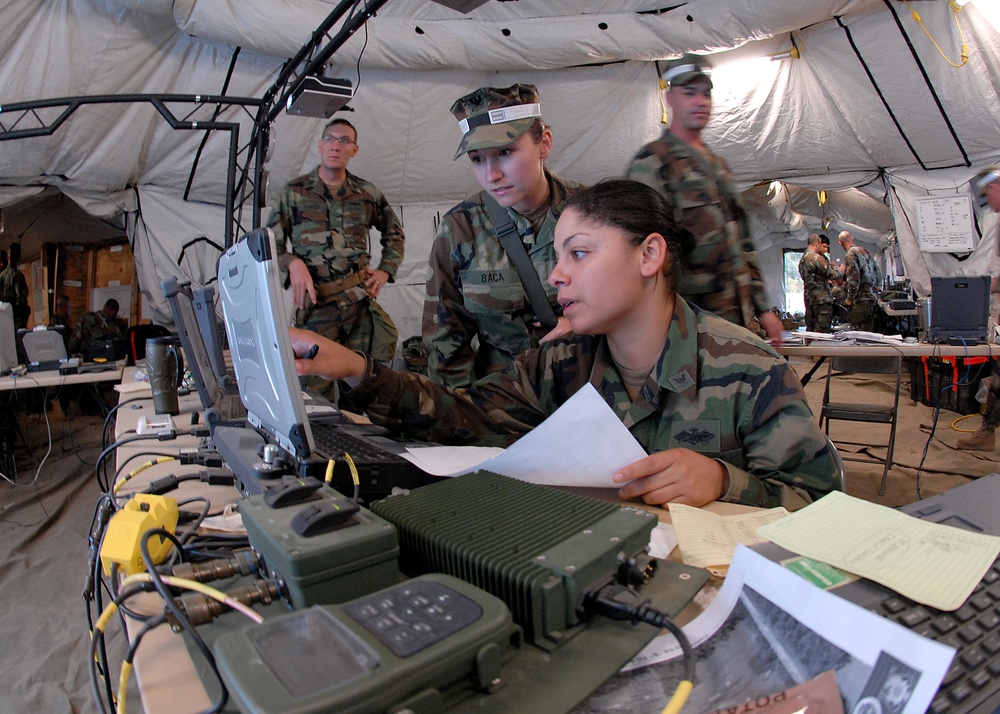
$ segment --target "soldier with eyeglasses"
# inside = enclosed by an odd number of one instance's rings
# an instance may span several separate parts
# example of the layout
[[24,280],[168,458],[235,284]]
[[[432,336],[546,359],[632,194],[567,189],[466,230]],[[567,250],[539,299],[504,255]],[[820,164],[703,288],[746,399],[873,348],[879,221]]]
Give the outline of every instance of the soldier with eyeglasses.
[[[391,362],[395,351],[398,333],[391,318],[376,300],[385,284],[393,279],[404,257],[404,233],[401,223],[383,194],[375,185],[349,172],[346,167],[359,150],[356,128],[347,120],[339,118],[326,124],[318,142],[320,163],[312,172],[293,179],[285,186],[269,217],[268,226],[275,232],[279,262],[287,271],[296,311],[295,325],[311,329],[350,348],[371,353],[375,360]],[[369,230],[374,227],[380,232],[382,249],[378,267],[371,266]]]

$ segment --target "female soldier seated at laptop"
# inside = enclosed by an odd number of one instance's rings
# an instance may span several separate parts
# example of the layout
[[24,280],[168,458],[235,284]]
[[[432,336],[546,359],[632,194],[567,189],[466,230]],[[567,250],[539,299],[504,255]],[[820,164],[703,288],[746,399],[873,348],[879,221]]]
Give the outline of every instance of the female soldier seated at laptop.
[[777,353],[748,331],[692,306],[673,291],[687,234],[678,229],[658,192],[631,180],[607,180],[571,196],[555,230],[555,244],[558,261],[549,278],[575,334],[521,354],[511,368],[480,379],[468,389],[448,389],[415,374],[397,372],[308,331],[292,330],[292,347],[299,358],[318,345],[314,359],[296,359],[298,373],[346,380],[356,403],[370,406],[374,420],[418,437],[446,443],[507,444],[537,425],[589,381],[650,454],[614,474],[622,498],[640,498],[651,505],[675,502],[699,506],[718,499],[764,507],[799,508],[833,489],[837,467],[808,407],[797,376]]

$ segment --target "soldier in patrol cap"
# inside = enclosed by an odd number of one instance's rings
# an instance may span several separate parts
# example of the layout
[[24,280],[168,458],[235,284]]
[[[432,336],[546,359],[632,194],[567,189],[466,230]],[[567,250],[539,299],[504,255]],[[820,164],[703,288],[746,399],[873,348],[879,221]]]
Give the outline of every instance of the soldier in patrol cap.
[[519,355],[507,369],[490,374],[466,389],[447,388],[411,373],[396,372],[307,331],[291,330],[292,349],[301,358],[319,344],[315,359],[296,359],[297,372],[349,380],[356,405],[369,408],[372,419],[396,432],[444,443],[507,445],[542,422],[589,384],[648,453],[610,475],[621,497],[658,505],[674,502],[698,507],[715,500],[794,510],[833,490],[838,475],[831,450],[808,406],[799,379],[783,357],[752,333],[690,304],[674,292],[682,258],[692,239],[672,218],[672,211],[656,190],[632,180],[614,179],[577,192],[569,198],[555,230],[554,247],[558,260],[549,278],[575,334],[571,339],[554,340]]
[[538,345],[543,338],[553,339],[569,330],[567,321],[560,319],[554,329],[540,325],[519,272],[501,244],[496,229],[512,224],[537,278],[538,300],[547,300],[552,315],[559,316],[555,290],[544,281],[556,262],[552,243],[555,226],[567,197],[581,185],[561,179],[543,166],[553,147],[552,131],[542,122],[539,93],[534,85],[518,83],[505,88],[483,87],[458,99],[450,108],[463,134],[454,159],[467,155],[482,190],[451,209],[442,219],[429,258],[431,270],[426,286],[422,325],[430,378],[445,385],[462,387],[511,364],[518,353]]
[[[287,269],[296,308],[296,324],[307,327],[351,348],[369,352],[380,361],[390,362],[395,352],[398,332],[391,318],[376,300],[383,286],[394,277],[404,257],[404,233],[401,223],[383,194],[375,185],[349,172],[346,167],[359,150],[356,128],[348,120],[337,118],[325,125],[318,143],[321,163],[310,173],[293,179],[286,185],[270,215],[268,225],[275,233],[279,263]],[[382,249],[380,264],[374,269],[370,263],[368,230],[373,227],[380,231]]]
[[661,83],[670,112],[670,123],[659,139],[642,147],[633,159],[626,175],[657,189],[669,202],[679,223],[695,235],[698,243],[688,259],[687,272],[677,291],[691,302],[741,326],[752,327],[757,321],[773,345],[781,340],[783,326],[780,319],[771,309],[751,236],[747,214],[739,202],[737,190],[726,162],[703,145],[701,134],[711,117],[712,97],[711,63],[703,56],[686,54],[665,64]]

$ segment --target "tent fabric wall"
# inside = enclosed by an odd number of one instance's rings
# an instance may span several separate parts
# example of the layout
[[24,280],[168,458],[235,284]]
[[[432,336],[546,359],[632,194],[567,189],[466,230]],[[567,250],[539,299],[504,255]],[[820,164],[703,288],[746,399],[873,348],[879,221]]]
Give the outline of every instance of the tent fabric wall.
[[[477,188],[466,162],[451,160],[460,134],[448,108],[456,98],[478,86],[533,82],[540,88],[544,118],[553,128],[556,144],[548,166],[565,177],[587,183],[622,173],[636,149],[662,131],[655,60],[688,51],[712,52],[715,110],[704,140],[730,163],[744,193],[773,304],[781,305],[781,249],[802,246],[809,232],[851,230],[862,242],[876,247],[899,239],[903,262],[922,291],[933,271],[988,270],[994,257],[982,243],[968,261],[920,254],[901,219],[923,190],[936,190],[945,175],[951,190],[960,191],[977,169],[1000,160],[1000,8],[974,0],[957,17],[945,0],[903,4],[894,0],[695,0],[665,11],[651,0],[524,0],[487,3],[466,16],[427,0],[390,1],[334,55],[331,75],[353,79],[357,91],[345,116],[358,126],[361,149],[350,170],[378,184],[404,219],[408,256],[399,280],[382,294],[404,335],[415,332],[435,217]],[[246,0],[238,4],[190,0],[14,0],[0,6],[0,96],[3,104],[57,97],[159,93],[260,97],[334,4],[320,0]],[[176,269],[195,282],[210,278],[217,255],[205,245],[195,266],[182,246],[197,235],[222,244],[229,140],[222,132],[174,131],[148,103],[82,106],[51,136],[0,142],[0,205],[33,186],[56,187],[96,212],[129,212],[130,233],[145,297],[157,318],[167,313],[158,292],[163,270]],[[265,200],[270,206],[285,181],[314,167],[322,120],[279,115],[274,123]],[[952,63],[961,55],[956,16],[968,43],[968,65],[959,68],[946,61],[909,12],[912,7]],[[218,120],[239,123],[241,145],[250,137],[253,118],[241,108],[219,111]],[[771,62],[770,55],[789,50],[794,42],[802,58]],[[192,117],[204,121],[215,117],[215,106],[204,105]],[[0,129],[12,128],[12,116],[0,110]],[[820,209],[814,192],[826,189],[829,201]],[[115,197],[137,196],[135,208]],[[27,116],[15,128],[32,125]]]

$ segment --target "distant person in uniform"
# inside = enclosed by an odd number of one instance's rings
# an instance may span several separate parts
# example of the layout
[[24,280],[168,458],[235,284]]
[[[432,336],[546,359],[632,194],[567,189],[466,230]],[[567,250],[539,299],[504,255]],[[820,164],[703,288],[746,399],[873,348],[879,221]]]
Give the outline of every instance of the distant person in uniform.
[[[958,448],[968,450],[994,451],[996,444],[995,432],[1000,423],[1000,377],[997,373],[998,367],[995,360],[990,360],[995,374],[986,378],[987,397],[981,425],[976,432],[957,441]],[[994,166],[978,173],[970,183],[970,191],[976,204],[981,208],[987,207],[1000,214],[1000,166]],[[996,290],[997,279],[994,277],[992,289]],[[1000,243],[1000,234],[996,238]]]
[[[450,108],[464,134],[454,159],[467,155],[482,191],[467,198],[444,214],[429,256],[430,269],[423,312],[422,329],[430,379],[449,386],[464,387],[489,374],[509,366],[520,352],[537,346],[550,329],[538,323],[517,269],[501,244],[487,202],[494,202],[505,219],[511,221],[556,317],[560,312],[555,288],[544,283],[555,264],[553,234],[567,197],[581,185],[558,177],[544,166],[553,146],[552,132],[542,119],[539,93],[533,84],[515,84],[506,88],[483,87],[458,99]],[[562,320],[552,336],[568,330],[568,321]]]
[[827,333],[831,332],[834,302],[831,281],[841,279],[840,271],[831,266],[827,256],[829,249],[829,240],[826,236],[818,234],[810,234],[807,240],[807,248],[799,262],[798,270],[803,281],[804,293],[806,330]]
[[87,341],[103,341],[118,337],[123,337],[127,328],[117,317],[120,307],[119,303],[115,298],[109,298],[100,311],[88,312],[83,314],[77,323],[70,338],[68,347],[71,354],[78,354]]
[[866,249],[856,244],[852,234],[845,230],[838,235],[840,245],[846,252],[843,272],[844,286],[843,296],[845,306],[849,308],[852,327],[857,330],[872,331],[874,327],[876,305],[881,288],[881,273],[874,259]]
[[666,101],[670,111],[670,123],[659,139],[642,147],[633,159],[626,175],[650,186],[665,196],[679,224],[694,234],[696,242],[677,290],[685,299],[738,325],[751,328],[755,318],[772,344],[780,342],[783,329],[782,321],[771,309],[751,235],[748,218],[726,162],[702,143],[702,131],[711,118],[713,82],[710,78],[711,66],[706,58],[691,53],[666,63],[663,77]]
[[395,371],[308,331],[292,330],[292,348],[299,357],[318,344],[314,360],[296,359],[298,373],[348,381],[357,404],[375,408],[373,419],[395,430],[440,442],[506,445],[537,426],[589,382],[649,454],[614,473],[620,497],[660,505],[673,502],[697,506],[721,500],[763,507],[800,508],[834,489],[837,470],[829,446],[807,404],[797,375],[773,348],[748,331],[689,304],[674,291],[682,257],[690,244],[690,235],[676,226],[671,209],[654,189],[634,181],[614,179],[570,195],[556,227],[554,241],[557,262],[548,278],[574,334],[520,354],[513,364],[463,389],[447,388],[417,374]]
[[[364,350],[380,361],[390,362],[395,354],[398,332],[391,318],[376,300],[385,284],[393,279],[404,257],[404,231],[401,223],[383,194],[375,185],[349,172],[347,166],[359,150],[356,128],[346,119],[334,119],[325,126],[318,143],[320,163],[311,173],[293,179],[286,185],[270,215],[268,225],[275,232],[279,264],[287,270],[296,312],[296,324],[316,331],[352,349]],[[373,269],[370,263],[370,228],[380,231],[382,250],[379,266]]]
[[64,295],[60,295],[57,299],[55,305],[55,310],[51,321],[49,327],[63,326],[68,330],[72,329],[71,316],[71,302],[68,296]]
[[9,246],[7,265],[0,274],[0,301],[11,303],[15,330],[26,328],[31,311],[29,304],[29,289],[26,279],[18,268],[21,258],[21,248],[19,243],[14,243]]

